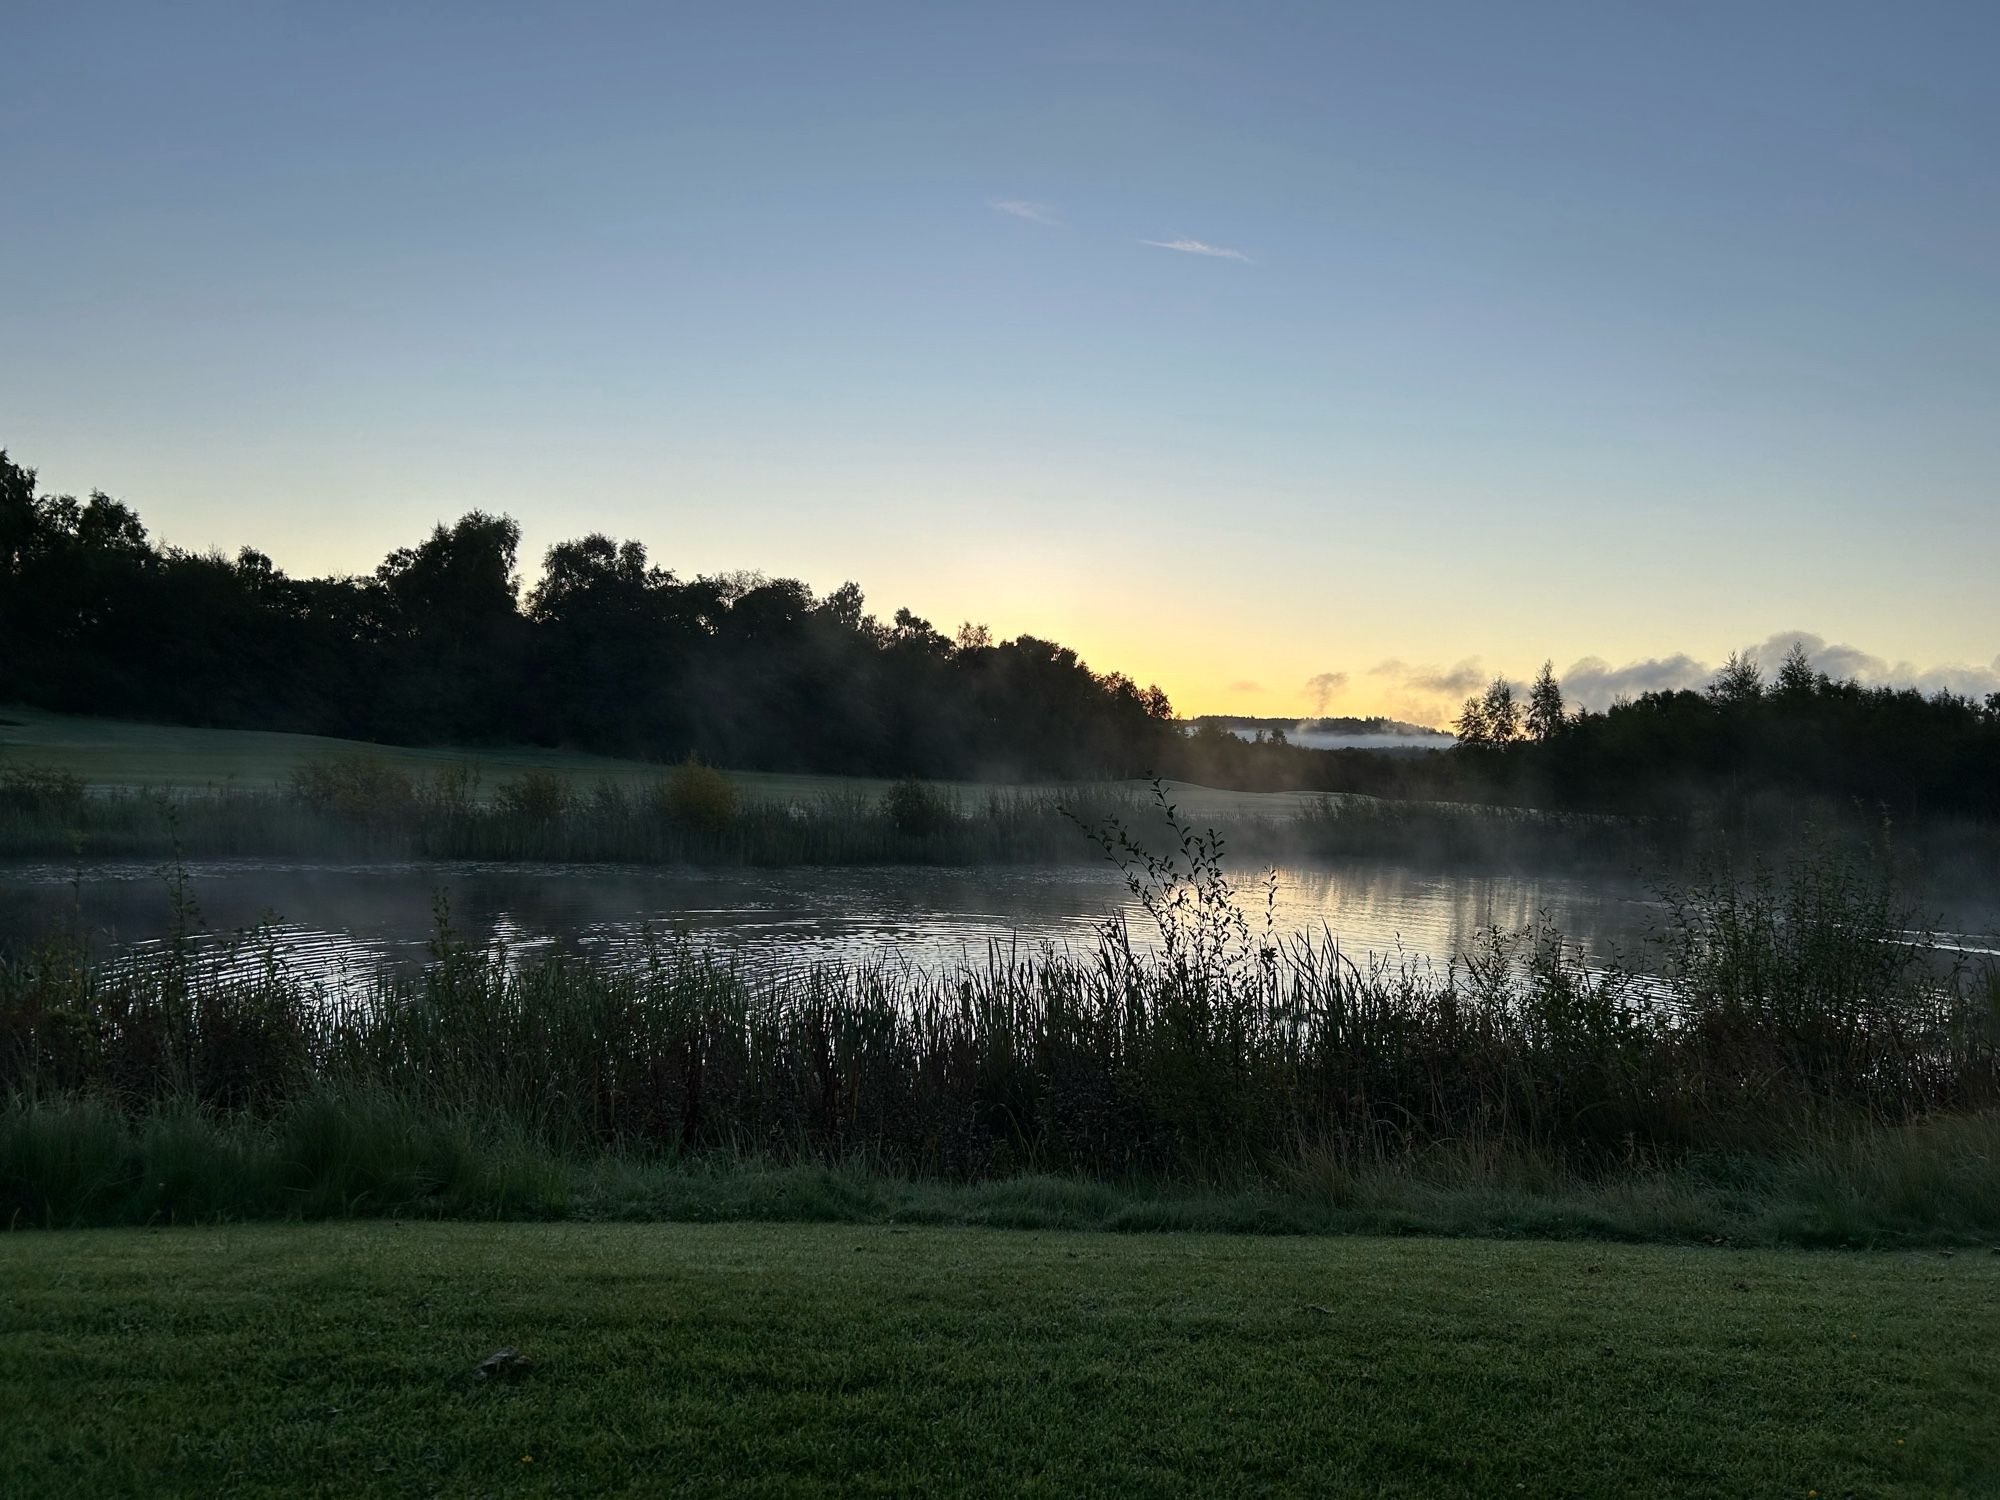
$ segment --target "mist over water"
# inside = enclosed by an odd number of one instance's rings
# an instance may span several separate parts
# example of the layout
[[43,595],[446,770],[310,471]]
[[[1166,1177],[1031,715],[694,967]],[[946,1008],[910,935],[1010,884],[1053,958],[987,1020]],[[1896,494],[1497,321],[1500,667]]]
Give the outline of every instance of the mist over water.
[[[415,967],[428,960],[434,898],[443,893],[457,938],[480,947],[500,943],[519,954],[571,951],[640,958],[646,934],[679,935],[720,954],[787,965],[824,961],[932,965],[984,960],[990,945],[1026,953],[1047,944],[1089,947],[1106,918],[1122,914],[1138,944],[1155,940],[1149,921],[1109,867],[948,869],[907,867],[694,870],[605,865],[430,863],[362,865],[226,859],[191,863],[189,888],[207,931],[223,939],[267,923],[271,946],[293,973],[334,983],[384,962]],[[1387,862],[1280,869],[1272,916],[1277,932],[1329,928],[1355,958],[1375,953],[1443,964],[1490,925],[1519,929],[1543,912],[1598,956],[1635,951],[1658,907],[1639,882],[1435,871]],[[17,947],[79,918],[96,952],[105,956],[158,944],[171,925],[166,880],[154,862],[96,862],[77,870],[48,862],[0,867],[0,942]],[[1245,908],[1261,924],[1265,897],[1252,871],[1242,875]]]
[[[1450,748],[1456,741],[1443,733],[1428,734],[1328,730],[1313,727],[1311,720],[1283,730],[1290,745],[1311,749],[1356,749],[1397,752],[1434,752]],[[1259,731],[1255,728],[1238,725],[1227,725],[1228,732],[1245,741],[1254,741]]]
[[[218,947],[262,927],[235,960],[246,968],[262,964],[266,946],[293,974],[337,988],[384,965],[414,970],[430,960],[436,902],[443,897],[455,939],[481,949],[501,946],[520,958],[565,952],[641,964],[649,938],[683,936],[701,948],[764,970],[827,962],[933,967],[985,961],[990,948],[1030,955],[1046,945],[1090,948],[1106,919],[1122,915],[1137,945],[1154,946],[1157,933],[1114,869],[1102,867],[691,869],[598,864],[435,862],[356,864],[241,859],[194,862],[186,866],[202,932]],[[1665,911],[1652,888],[1638,878],[1482,872],[1376,860],[1279,869],[1271,922],[1277,934],[1329,930],[1351,956],[1441,966],[1467,951],[1488,927],[1517,932],[1544,915],[1593,961],[1648,966],[1648,938]],[[18,950],[80,922],[94,953],[105,958],[159,946],[172,927],[168,885],[159,863],[0,863],[0,948]],[[2000,893],[1984,893],[1939,913],[1948,940],[1973,951],[1991,950],[2000,924]],[[1246,912],[1261,927],[1266,899],[1256,871],[1236,872]]]

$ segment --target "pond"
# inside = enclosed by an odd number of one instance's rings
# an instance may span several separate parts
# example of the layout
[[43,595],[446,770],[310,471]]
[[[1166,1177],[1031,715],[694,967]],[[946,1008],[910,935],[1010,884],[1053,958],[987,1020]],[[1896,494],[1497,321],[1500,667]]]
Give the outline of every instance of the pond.
[[[933,962],[983,958],[990,944],[1031,950],[1045,943],[1089,947],[1107,917],[1125,916],[1136,940],[1151,939],[1150,924],[1115,870],[1105,867],[691,869],[612,865],[423,862],[363,865],[246,859],[190,862],[186,889],[206,930],[224,936],[264,924],[294,971],[323,977],[380,962],[425,962],[441,897],[455,935],[478,946],[500,942],[517,951],[624,949],[651,930],[752,959]],[[1472,874],[1369,862],[1278,870],[1274,922],[1281,933],[1325,926],[1351,954],[1399,952],[1441,963],[1470,943],[1481,927],[1519,928],[1542,912],[1596,953],[1636,944],[1659,909],[1642,884],[1600,878]],[[97,951],[107,953],[158,942],[173,923],[168,880],[156,862],[88,862],[79,868],[52,863],[0,864],[0,942],[16,946],[79,916]],[[1252,874],[1243,880],[1244,907],[1261,926],[1265,896]]]
[[[1114,869],[1103,867],[693,869],[579,864],[450,863],[348,864],[244,859],[192,862],[186,887],[203,929],[221,939],[260,926],[292,972],[336,985],[382,965],[417,966],[427,961],[440,900],[458,940],[527,955],[563,950],[637,962],[646,934],[684,934],[696,944],[760,967],[823,961],[928,965],[984,960],[990,946],[1030,953],[1045,944],[1090,947],[1106,918],[1124,916],[1136,941],[1156,941],[1151,924]],[[1655,894],[1637,878],[1467,871],[1376,861],[1280,868],[1273,917],[1279,933],[1326,929],[1360,962],[1368,954],[1441,966],[1468,949],[1485,927],[1520,930],[1543,914],[1596,962],[1618,957],[1644,967],[1648,936],[1665,914]],[[152,862],[14,863],[0,864],[0,946],[17,948],[79,917],[96,953],[109,954],[157,945],[172,925],[169,887],[162,866]],[[1247,874],[1243,888],[1245,910],[1261,926],[1265,894]],[[1967,919],[1969,947],[1986,947],[1988,924]]]

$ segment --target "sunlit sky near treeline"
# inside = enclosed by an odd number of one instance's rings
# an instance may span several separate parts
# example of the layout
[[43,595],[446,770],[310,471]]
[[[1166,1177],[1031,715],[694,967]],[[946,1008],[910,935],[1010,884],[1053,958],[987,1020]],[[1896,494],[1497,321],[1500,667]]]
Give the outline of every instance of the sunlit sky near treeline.
[[1498,5],[7,5],[0,110],[0,441],[55,489],[104,488],[135,506],[158,538],[192,548],[256,543],[293,574],[356,571],[472,506],[517,516],[530,577],[548,544],[592,530],[637,537],[682,576],[743,568],[865,588],[872,608],[1052,637],[1168,691],[1183,712],[1442,715],[1492,671],[1525,678],[1548,656],[1586,696],[1698,682],[1727,651],[1809,631],[1833,667],[1975,691],[2000,689],[2000,4]]

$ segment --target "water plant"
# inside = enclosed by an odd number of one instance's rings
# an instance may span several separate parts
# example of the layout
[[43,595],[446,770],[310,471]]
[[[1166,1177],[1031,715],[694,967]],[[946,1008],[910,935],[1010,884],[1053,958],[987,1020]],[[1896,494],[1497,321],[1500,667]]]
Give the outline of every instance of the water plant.
[[[335,993],[200,942],[102,964],[61,943],[0,965],[0,1091],[17,1113],[4,1193],[30,1219],[55,1213],[47,1173],[65,1174],[38,1110],[107,1111],[141,1133],[171,1115],[266,1139],[348,1098],[461,1132],[437,1139],[517,1140],[556,1157],[857,1164],[900,1176],[973,1181],[1022,1173],[1236,1185],[1340,1196],[1385,1170],[1435,1174],[1441,1163],[1532,1163],[1535,1180],[1607,1182],[1665,1171],[1801,1174],[1800,1161],[1867,1161],[1881,1133],[2000,1107],[2000,984],[1930,947],[1867,873],[1820,861],[1741,877],[1721,870],[1676,892],[1660,978],[1591,963],[1548,925],[1489,934],[1446,970],[1355,964],[1329,933],[1276,934],[1227,877],[1216,841],[1183,827],[1183,844],[1157,859],[1130,833],[1107,832],[1161,938],[1143,946],[1114,926],[1084,952],[1000,953],[952,967],[734,967],[676,940],[650,940],[635,964],[468,949],[440,911],[432,964],[420,973],[381,971]],[[1952,1203],[1993,1162],[1933,1172]]]

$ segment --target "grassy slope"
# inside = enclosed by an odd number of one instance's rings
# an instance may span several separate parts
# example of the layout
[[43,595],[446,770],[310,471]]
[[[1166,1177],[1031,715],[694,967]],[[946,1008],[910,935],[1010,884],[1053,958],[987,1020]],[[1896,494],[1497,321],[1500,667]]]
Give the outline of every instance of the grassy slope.
[[[1389,1240],[1278,1240],[805,1226],[372,1225],[10,1235],[0,1246],[0,1467],[10,1495],[146,1493],[1285,1493],[1401,1495],[1988,1495],[2000,1492],[2000,1259]],[[518,1346],[538,1367],[516,1384],[476,1385],[469,1368],[501,1345]]]
[[[389,746],[335,738],[263,731],[205,729],[60,715],[18,706],[0,706],[0,764],[28,764],[65,769],[96,785],[163,787],[281,787],[297,765],[342,754],[361,753],[385,760],[416,776],[464,763],[477,766],[488,789],[532,769],[547,769],[584,783],[607,781],[650,784],[664,773],[658,764],[556,750]],[[878,799],[890,782],[881,779],[732,771],[747,798],[768,801],[812,800],[830,794]],[[1286,815],[1315,798],[1308,794],[1236,792],[1175,784],[1176,795],[1192,817],[1217,817],[1229,814]],[[984,798],[990,786],[954,783],[962,795]]]

